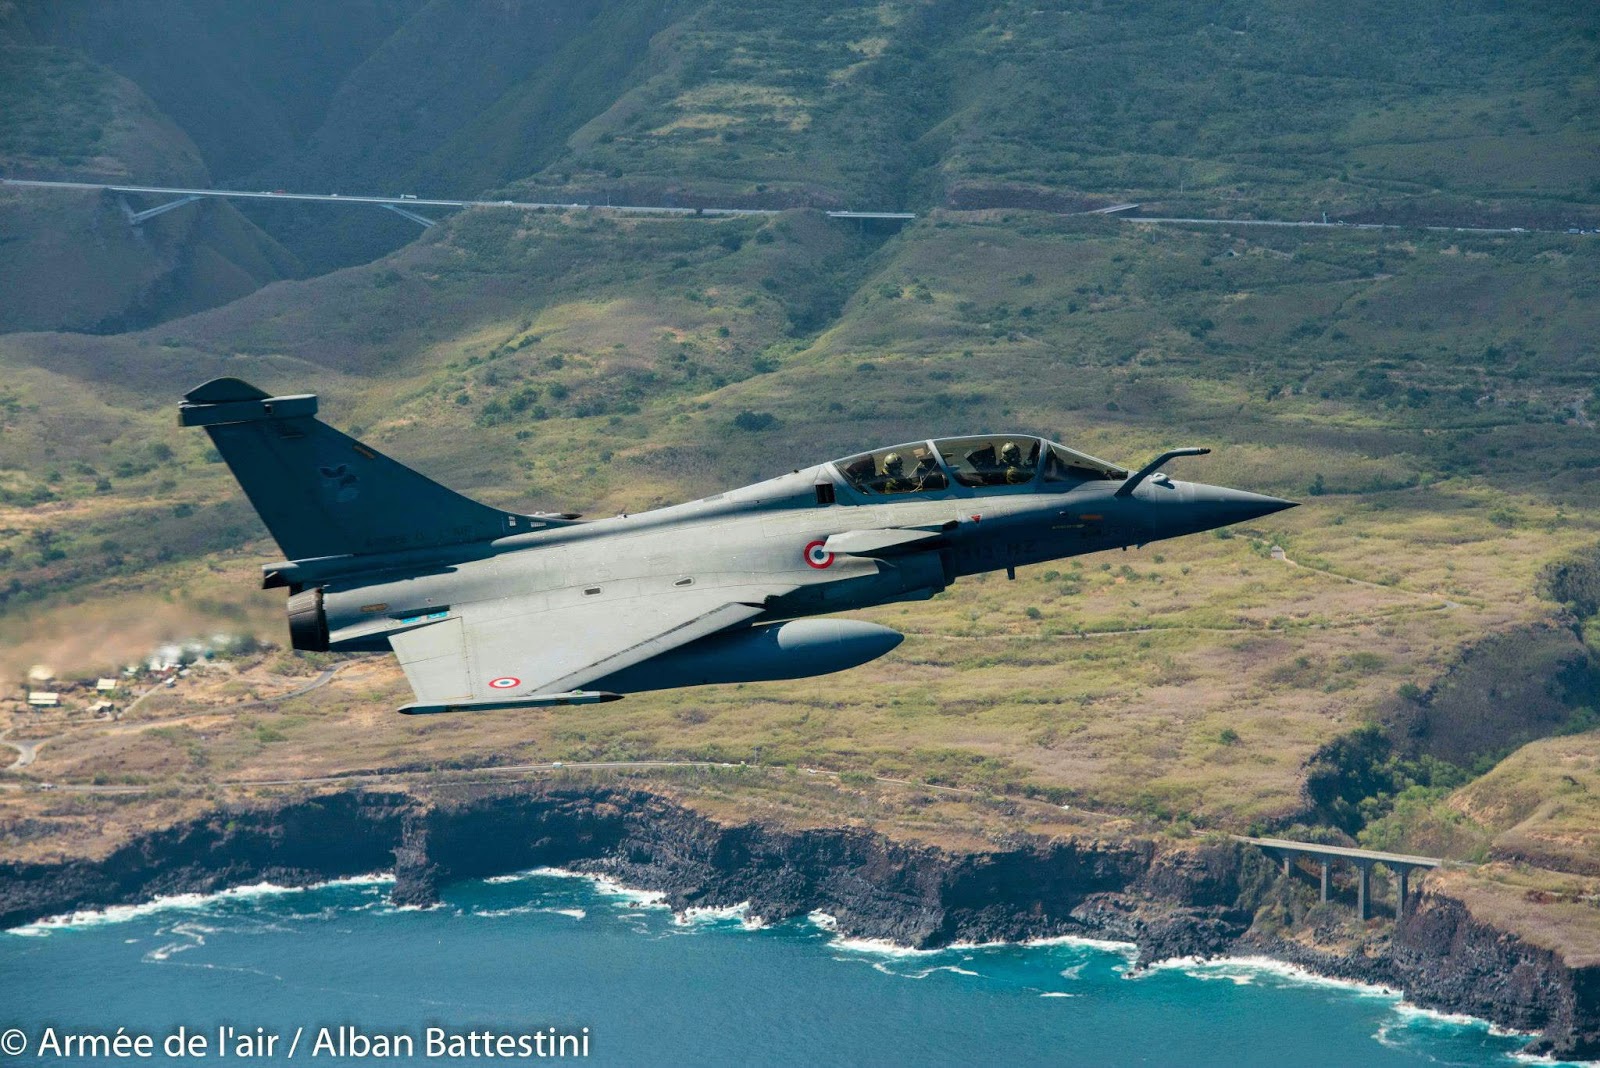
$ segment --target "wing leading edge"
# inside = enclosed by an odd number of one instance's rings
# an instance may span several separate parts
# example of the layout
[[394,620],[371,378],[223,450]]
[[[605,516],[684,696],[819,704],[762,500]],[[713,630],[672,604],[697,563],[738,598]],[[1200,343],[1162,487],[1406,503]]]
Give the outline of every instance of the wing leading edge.
[[448,619],[392,636],[390,642],[418,699],[399,711],[416,714],[591,703],[620,699],[620,694],[582,690],[584,684],[645,662],[668,651],[747,622],[762,614],[766,600],[790,591],[790,586],[746,586],[695,591],[673,590],[551,608],[507,602],[468,606]]

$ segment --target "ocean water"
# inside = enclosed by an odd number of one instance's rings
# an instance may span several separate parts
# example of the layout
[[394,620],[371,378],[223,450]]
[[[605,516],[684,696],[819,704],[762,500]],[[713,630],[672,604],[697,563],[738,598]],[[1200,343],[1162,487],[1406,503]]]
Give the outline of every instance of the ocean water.
[[[568,1036],[565,1059],[586,1039],[589,1062],[618,1065],[1003,1063],[1010,1065],[1514,1065],[1523,1037],[1496,1032],[1482,1022],[1412,1010],[1394,993],[1313,979],[1271,962],[1178,963],[1132,973],[1132,946],[1077,940],[912,952],[838,937],[826,915],[765,926],[736,909],[673,916],[655,897],[559,872],[543,871],[452,886],[442,908],[398,909],[387,903],[387,880],[372,877],[294,891],[264,886],[58,919],[0,933],[0,1029],[20,1029],[28,1050],[0,1063],[139,1064],[140,1058],[56,1056],[64,1035],[150,1036],[154,1055],[141,1063],[170,1063],[162,1044],[206,1040],[193,1064],[289,1063],[323,1064],[471,1063],[429,1055],[428,1028],[437,1028],[435,1053],[469,1052],[472,1031],[523,1040]],[[367,1048],[348,1038],[339,1046],[340,1027],[357,1029]],[[410,1038],[410,1058],[399,1040],[378,1048],[383,1035]],[[39,1056],[48,1029],[55,1045]]]

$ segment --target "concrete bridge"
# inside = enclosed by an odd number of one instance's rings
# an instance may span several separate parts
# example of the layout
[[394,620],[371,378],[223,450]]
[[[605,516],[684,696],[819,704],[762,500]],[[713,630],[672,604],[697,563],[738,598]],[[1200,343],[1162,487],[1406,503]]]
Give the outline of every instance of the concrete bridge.
[[1371,898],[1370,880],[1372,867],[1381,863],[1398,877],[1397,918],[1405,914],[1408,901],[1410,872],[1416,868],[1437,868],[1444,863],[1443,859],[1279,839],[1236,836],[1234,840],[1256,846],[1269,855],[1282,860],[1285,875],[1289,875],[1296,859],[1303,855],[1318,858],[1321,866],[1321,902],[1329,901],[1330,883],[1330,862],[1339,859],[1355,865],[1359,871],[1358,894],[1358,915],[1363,920],[1369,918]]

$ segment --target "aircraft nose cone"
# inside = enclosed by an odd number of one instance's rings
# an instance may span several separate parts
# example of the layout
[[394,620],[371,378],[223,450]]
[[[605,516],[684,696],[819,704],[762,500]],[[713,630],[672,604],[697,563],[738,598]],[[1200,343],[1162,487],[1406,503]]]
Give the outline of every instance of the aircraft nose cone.
[[1205,510],[1207,517],[1214,526],[1219,526],[1245,522],[1297,506],[1298,502],[1245,491],[1213,486],[1194,486],[1193,502]]
[[1278,498],[1271,496],[1236,490],[1224,490],[1221,503],[1224,510],[1237,515],[1229,522],[1240,522],[1261,517],[1298,506],[1298,502]]

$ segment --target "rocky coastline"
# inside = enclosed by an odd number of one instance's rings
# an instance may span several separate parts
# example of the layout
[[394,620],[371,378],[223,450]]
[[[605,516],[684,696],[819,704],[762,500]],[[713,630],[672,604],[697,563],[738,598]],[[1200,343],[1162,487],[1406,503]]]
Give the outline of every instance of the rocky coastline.
[[1133,941],[1144,964],[1175,957],[1266,955],[1326,976],[1397,988],[1420,1007],[1481,1017],[1506,1028],[1536,1033],[1529,1051],[1570,1058],[1600,1058],[1600,967],[1569,967],[1558,954],[1481,922],[1460,902],[1426,887],[1407,917],[1353,943],[1312,937],[1259,921],[1287,893],[1281,871],[1252,849],[1229,841],[1184,844],[1136,837],[1024,838],[982,851],[956,852],[891,838],[866,828],[791,828],[760,822],[721,823],[661,795],[634,788],[548,784],[485,788],[447,798],[398,790],[355,789],[230,806],[208,816],[140,836],[103,858],[40,863],[0,862],[0,927],[14,927],[43,917],[260,882],[299,885],[392,869],[396,904],[429,905],[447,883],[546,866],[569,867],[661,893],[675,910],[749,903],[749,913],[774,921],[820,911],[834,915],[840,933],[919,947],[1077,935]]

